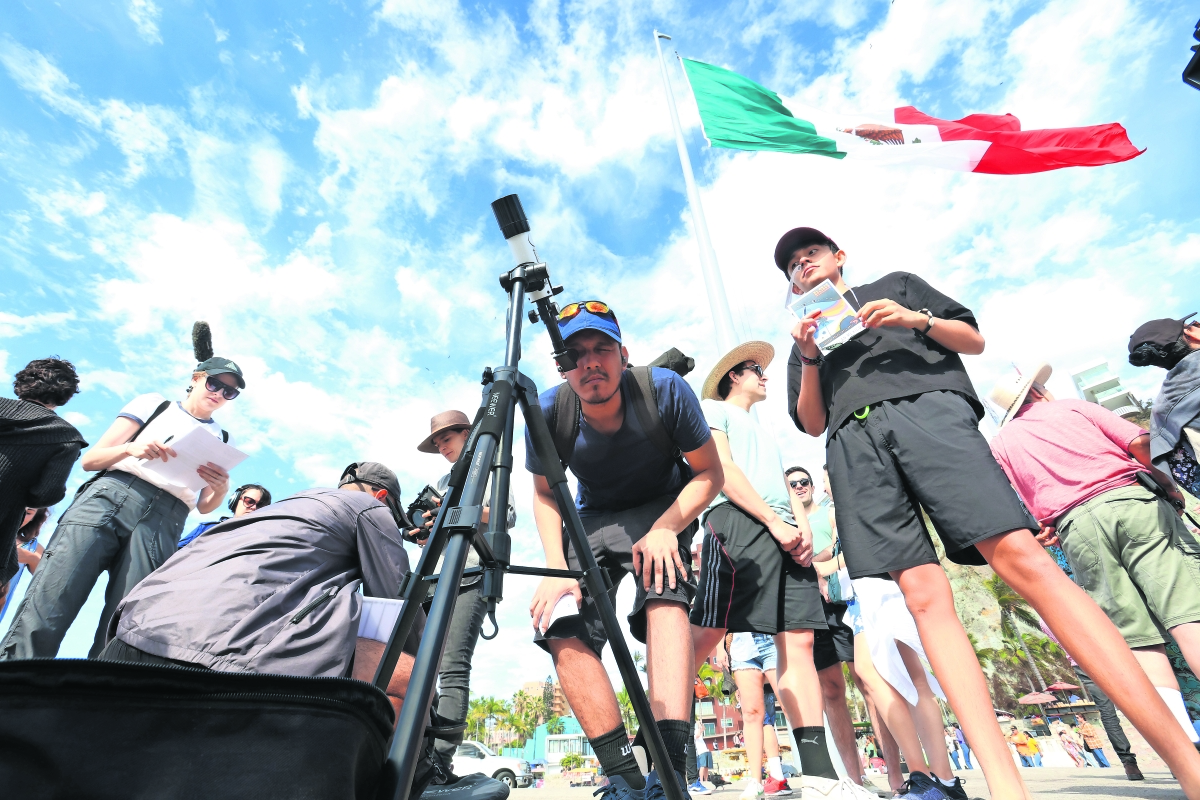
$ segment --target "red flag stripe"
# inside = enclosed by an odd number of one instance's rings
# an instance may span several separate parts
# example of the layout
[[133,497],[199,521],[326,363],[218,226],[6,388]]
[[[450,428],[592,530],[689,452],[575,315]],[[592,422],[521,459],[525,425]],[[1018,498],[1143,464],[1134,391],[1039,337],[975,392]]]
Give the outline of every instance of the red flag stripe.
[[943,141],[965,140],[986,141],[993,143],[973,171],[977,173],[1004,174],[1026,174],[1074,166],[1096,166],[1126,161],[1143,153],[1129,141],[1126,130],[1118,123],[1072,128],[1021,131],[1018,119],[1011,115],[995,115],[975,114],[953,121],[936,119],[910,106],[895,109],[895,122],[902,124],[923,124],[936,126]]

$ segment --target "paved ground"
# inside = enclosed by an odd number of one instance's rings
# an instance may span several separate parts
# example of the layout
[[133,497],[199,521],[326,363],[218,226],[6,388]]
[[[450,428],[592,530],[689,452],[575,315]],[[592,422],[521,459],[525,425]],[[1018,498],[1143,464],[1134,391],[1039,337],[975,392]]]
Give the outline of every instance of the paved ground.
[[[1167,771],[1144,771],[1147,780],[1140,782],[1128,782],[1120,766],[1107,769],[1020,769],[1034,797],[1043,800],[1054,798],[1077,798],[1081,800],[1112,800],[1128,798],[1145,798],[1149,800],[1182,800],[1184,796],[1177,783]],[[510,800],[590,800],[593,790],[581,788],[571,789],[553,786],[541,789],[515,789]],[[987,800],[991,797],[979,772],[975,770],[956,773],[965,778],[967,790],[971,797]],[[741,783],[718,790],[708,797],[714,800],[737,800]],[[789,800],[801,800],[798,792],[794,792]]]

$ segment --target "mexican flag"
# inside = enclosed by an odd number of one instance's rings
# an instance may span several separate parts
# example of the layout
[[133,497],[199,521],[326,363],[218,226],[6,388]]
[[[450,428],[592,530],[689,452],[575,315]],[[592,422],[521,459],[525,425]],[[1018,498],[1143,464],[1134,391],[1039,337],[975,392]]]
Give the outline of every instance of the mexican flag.
[[975,114],[951,121],[934,118],[908,105],[878,114],[835,115],[796,107],[794,114],[774,92],[730,70],[683,57],[682,62],[700,111],[704,134],[712,147],[811,154],[888,164],[914,164],[971,172],[997,174],[1027,174],[1075,166],[1096,166],[1129,160],[1143,153],[1131,144],[1122,125],[1115,123],[1083,127],[1021,131],[1019,119],[1011,115]]

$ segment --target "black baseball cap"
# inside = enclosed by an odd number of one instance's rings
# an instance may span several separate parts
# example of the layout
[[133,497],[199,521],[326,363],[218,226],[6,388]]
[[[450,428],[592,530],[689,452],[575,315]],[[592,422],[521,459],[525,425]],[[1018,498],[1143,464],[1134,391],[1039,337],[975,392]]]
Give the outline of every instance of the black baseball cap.
[[399,526],[406,529],[414,527],[408,519],[401,504],[401,488],[396,475],[391,469],[378,462],[353,462],[344,469],[338,484],[339,488],[349,483],[360,482],[387,491],[385,502]]
[[1168,318],[1153,320],[1139,326],[1131,336],[1128,345],[1128,349],[1131,354],[1141,344],[1149,343],[1165,347],[1175,343],[1191,319],[1197,314],[1195,312],[1177,320]]
[[784,234],[777,244],[774,254],[774,260],[780,270],[787,274],[787,265],[795,251],[800,248],[812,244],[818,244],[827,246],[835,252],[839,249],[834,241],[817,229],[809,227],[797,227]]
[[205,371],[208,375],[227,374],[234,375],[239,389],[245,389],[246,384],[240,367],[232,360],[220,357],[212,357],[198,364],[195,371]]

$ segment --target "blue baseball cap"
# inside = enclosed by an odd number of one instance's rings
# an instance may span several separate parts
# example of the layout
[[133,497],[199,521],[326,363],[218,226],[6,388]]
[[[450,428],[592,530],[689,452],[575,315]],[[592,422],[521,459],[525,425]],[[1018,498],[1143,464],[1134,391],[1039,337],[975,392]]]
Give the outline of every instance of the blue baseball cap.
[[561,310],[557,325],[564,340],[585,330],[596,330],[607,335],[619,344],[623,344],[620,329],[614,311],[601,301],[591,300],[568,304]]

